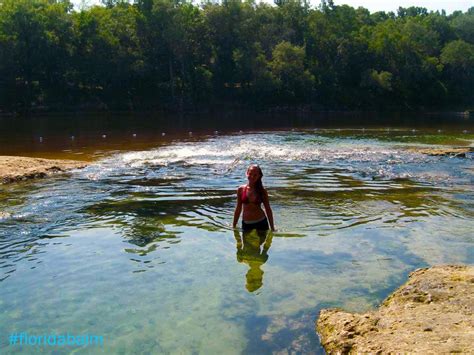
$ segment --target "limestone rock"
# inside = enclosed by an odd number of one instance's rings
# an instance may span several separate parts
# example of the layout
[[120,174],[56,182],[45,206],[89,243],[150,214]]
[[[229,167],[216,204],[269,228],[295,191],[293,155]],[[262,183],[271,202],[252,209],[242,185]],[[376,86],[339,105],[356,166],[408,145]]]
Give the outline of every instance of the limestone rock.
[[0,183],[6,183],[44,177],[59,172],[64,172],[71,169],[87,167],[87,163],[82,161],[66,160],[54,160],[48,159],[13,156],[0,156]]
[[432,156],[445,156],[458,157],[465,158],[467,154],[474,152],[474,148],[472,147],[445,147],[441,148],[423,148],[411,149],[413,150],[419,153],[420,153]]
[[384,301],[378,310],[362,314],[352,314],[336,309],[325,309],[321,311],[316,326],[323,346],[328,353],[449,353],[457,352],[474,354],[474,266],[461,266],[447,265],[417,270],[411,273],[408,281]]

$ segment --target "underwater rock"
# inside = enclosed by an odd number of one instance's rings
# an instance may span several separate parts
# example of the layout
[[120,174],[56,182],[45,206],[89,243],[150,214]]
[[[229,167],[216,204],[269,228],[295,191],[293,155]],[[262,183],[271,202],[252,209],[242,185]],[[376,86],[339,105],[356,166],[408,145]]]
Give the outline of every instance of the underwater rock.
[[0,183],[9,183],[18,181],[45,177],[54,173],[63,172],[71,169],[84,168],[87,164],[87,162],[70,160],[55,160],[39,158],[35,158],[15,156],[0,156]]
[[432,148],[412,149],[415,151],[419,153],[426,154],[432,156],[443,156],[460,157],[465,158],[468,153],[470,153],[474,152],[474,148],[472,147],[444,147],[442,148]]
[[7,212],[1,211],[0,212],[0,220],[10,218],[11,216],[11,214]]
[[461,266],[447,265],[415,270],[410,275],[408,281],[384,301],[378,310],[362,314],[354,314],[335,309],[321,309],[316,328],[325,349],[328,353],[435,353],[474,353],[474,266]]

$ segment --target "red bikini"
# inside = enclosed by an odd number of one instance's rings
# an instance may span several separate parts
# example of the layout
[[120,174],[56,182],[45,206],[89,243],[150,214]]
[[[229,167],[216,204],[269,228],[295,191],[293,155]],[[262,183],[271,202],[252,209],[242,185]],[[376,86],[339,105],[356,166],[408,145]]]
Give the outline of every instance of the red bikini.
[[[247,185],[243,188],[242,197],[242,203],[250,203],[251,201],[249,199],[247,193],[248,185]],[[259,197],[255,202],[251,202],[253,203],[258,204],[262,202]]]

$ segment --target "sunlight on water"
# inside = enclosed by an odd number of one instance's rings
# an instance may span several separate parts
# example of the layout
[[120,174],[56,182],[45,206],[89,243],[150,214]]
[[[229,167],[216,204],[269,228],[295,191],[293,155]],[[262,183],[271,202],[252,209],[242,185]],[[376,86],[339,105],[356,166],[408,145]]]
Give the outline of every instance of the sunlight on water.
[[[32,349],[8,347],[3,339],[12,331],[26,331],[31,334],[56,333],[83,333],[104,335],[104,349],[76,348],[77,353],[270,353],[275,352],[322,353],[313,326],[320,308],[337,306],[352,311],[364,311],[375,306],[404,281],[413,269],[441,263],[470,263],[474,258],[473,154],[463,158],[429,156],[412,149],[456,141],[458,145],[473,145],[474,136],[447,134],[442,138],[419,132],[417,140],[406,131],[317,130],[310,129],[292,132],[260,132],[186,138],[147,150],[112,154],[67,177],[57,177],[39,182],[2,186],[0,224],[0,335],[0,352],[28,352]],[[251,163],[261,164],[276,220],[277,233],[244,235],[231,229],[236,187],[245,182],[245,169]]]

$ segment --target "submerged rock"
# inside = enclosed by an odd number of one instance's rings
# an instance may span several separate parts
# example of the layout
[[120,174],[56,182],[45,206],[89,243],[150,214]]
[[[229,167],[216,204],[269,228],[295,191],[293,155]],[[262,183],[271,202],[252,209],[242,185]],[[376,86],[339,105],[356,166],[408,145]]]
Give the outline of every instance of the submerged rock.
[[8,183],[18,181],[45,177],[54,173],[60,172],[64,172],[71,169],[87,167],[87,163],[82,161],[66,160],[55,160],[39,158],[35,158],[15,156],[0,156],[0,183]]
[[385,300],[378,310],[362,314],[354,314],[335,309],[323,309],[320,313],[316,328],[320,336],[322,345],[328,353],[432,353],[451,353],[455,352],[474,353],[474,266],[452,266],[448,265],[416,270],[410,274],[408,281]]
[[0,220],[10,218],[11,216],[11,214],[7,212],[1,211],[0,212]]

